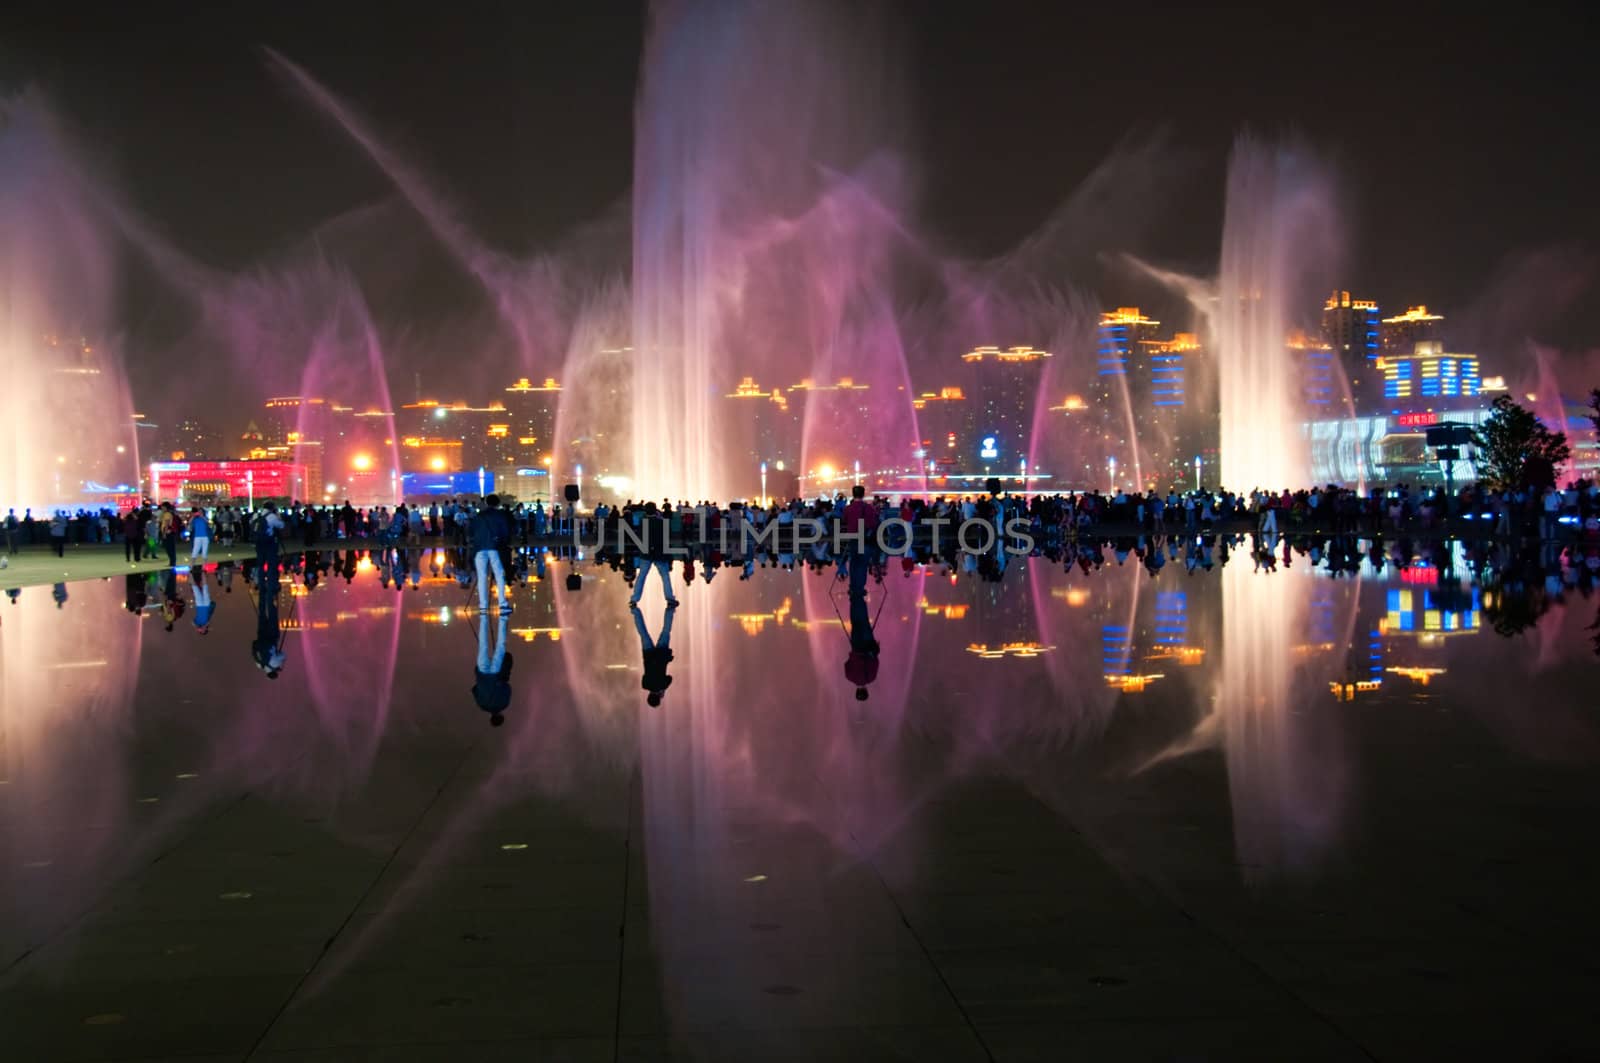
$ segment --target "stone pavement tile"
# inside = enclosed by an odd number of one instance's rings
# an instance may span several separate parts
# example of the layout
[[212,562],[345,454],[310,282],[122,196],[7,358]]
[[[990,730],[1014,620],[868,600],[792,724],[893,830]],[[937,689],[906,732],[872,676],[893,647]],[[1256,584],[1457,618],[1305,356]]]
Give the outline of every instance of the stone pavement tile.
[[372,886],[377,876],[374,869],[327,871],[305,863],[272,867],[216,867],[204,870],[154,865],[106,899],[93,915],[104,922],[168,921],[201,918],[250,920],[299,915],[316,921],[347,913]]
[[1293,1060],[1302,1063],[1365,1063],[1367,1058],[1358,1047],[1315,1017],[1256,1016],[1246,1019],[1095,1020],[1073,1023],[981,1026],[978,1033],[996,1063],[1055,1063],[1062,1060],[1082,1060],[1102,1063],[1266,1063]]
[[862,1063],[981,1063],[988,1058],[968,1027],[912,1027],[868,1027],[798,1030],[728,1030],[663,1038],[623,1037],[618,1046],[618,1059],[624,1063],[745,1063],[752,1060],[803,1063],[820,1060],[844,1060]]
[[395,906],[413,909],[470,911],[521,908],[566,908],[615,913],[620,910],[624,888],[624,868],[620,849],[612,860],[552,865],[530,851],[507,852],[479,865],[457,866],[446,861],[439,865],[393,866],[360,902],[359,914],[376,914]]
[[897,893],[895,898],[918,939],[931,950],[988,949],[1021,946],[1108,944],[1192,940],[1199,931],[1170,906],[1131,894],[1078,894],[1069,889],[1047,892],[964,894]]
[[609,1063],[614,1059],[615,1041],[609,1036],[602,1038],[574,1038],[498,1041],[461,1041],[445,1043],[387,1044],[376,1046],[342,1045],[336,1047],[260,1052],[250,1058],[261,1063],[459,1063],[468,1059],[474,1063]]
[[1556,963],[1522,948],[1491,948],[1469,941],[1392,942],[1349,941],[1281,944],[1254,957],[1269,977],[1294,993],[1310,1007],[1326,1015],[1410,1015],[1466,1012],[1487,1009],[1587,1008],[1600,990],[1600,968],[1579,968]]
[[1252,894],[1242,889],[1210,885],[1183,890],[1179,901],[1198,924],[1232,941],[1416,941],[1440,938],[1477,940],[1486,945],[1510,945],[1515,938],[1503,928],[1434,891],[1407,891],[1390,882],[1387,887],[1329,883],[1304,890]]
[[8,986],[0,996],[0,1030],[4,1030],[4,1053],[8,1060],[66,1063],[146,1057],[164,1058],[248,1052],[291,992],[299,977],[293,976],[213,977],[184,980],[109,979],[62,984],[30,981]]
[[1219,948],[1195,948],[1143,943],[1136,945],[1091,945],[1051,948],[979,949],[935,952],[933,958],[972,1021],[979,1025],[1018,1023],[1062,1022],[1091,1018],[1169,1018],[1262,1015],[1297,1010],[1289,994],[1267,982],[1249,966]]
[[613,904],[610,911],[566,908],[426,909],[395,910],[356,916],[341,932],[329,960],[348,964],[352,970],[469,968],[607,962],[615,961],[619,948],[620,916]]
[[1600,1042],[1600,1023],[1591,1009],[1515,1011],[1502,1009],[1487,1001],[1480,1009],[1467,1013],[1423,1016],[1411,1015],[1356,1016],[1338,1019],[1340,1029],[1362,1046],[1370,1058],[1386,1063],[1454,1063],[1468,1059],[1527,1061],[1531,1063],[1577,1063],[1595,1058],[1595,1045]]
[[682,955],[702,956],[709,962],[723,951],[737,956],[753,953],[833,955],[883,953],[920,954],[922,948],[889,904],[830,906],[816,898],[771,893],[746,895],[734,903],[667,906],[664,911],[647,905],[629,906],[624,945],[628,959],[648,959],[670,945]]
[[313,966],[337,925],[336,919],[310,920],[301,915],[282,915],[248,919],[230,918],[226,913],[212,917],[152,921],[88,922],[64,935],[29,959],[29,973],[67,982],[79,979],[178,980],[206,977],[302,974]]
[[263,1046],[271,1050],[454,1041],[610,1037],[615,1029],[617,967],[614,956],[609,963],[508,967],[342,971],[326,982],[311,981],[269,1032]]
[[960,1026],[962,1017],[925,957],[893,954],[853,955],[792,955],[752,954],[740,956],[723,955],[718,963],[692,956],[628,963],[623,972],[621,1033],[634,1036],[721,1031],[730,1029],[765,1030],[875,1026]]

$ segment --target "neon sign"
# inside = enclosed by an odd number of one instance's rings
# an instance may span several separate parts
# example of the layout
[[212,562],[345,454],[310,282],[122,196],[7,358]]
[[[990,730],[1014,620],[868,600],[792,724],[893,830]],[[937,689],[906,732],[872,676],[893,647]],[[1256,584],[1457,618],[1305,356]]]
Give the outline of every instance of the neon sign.
[[1438,414],[1433,412],[1401,413],[1397,421],[1398,427],[1427,427],[1436,425],[1440,423],[1440,418]]

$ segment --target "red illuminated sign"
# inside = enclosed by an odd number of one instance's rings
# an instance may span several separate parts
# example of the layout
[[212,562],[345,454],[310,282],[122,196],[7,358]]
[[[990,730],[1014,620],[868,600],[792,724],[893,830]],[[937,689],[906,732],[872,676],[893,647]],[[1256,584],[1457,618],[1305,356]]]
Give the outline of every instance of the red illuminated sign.
[[1400,414],[1397,421],[1399,427],[1427,427],[1436,425],[1440,423],[1440,418],[1438,414],[1433,412],[1421,412]]
[[1409,584],[1433,587],[1438,585],[1439,579],[1438,570],[1432,567],[1414,566],[1400,571],[1401,582]]

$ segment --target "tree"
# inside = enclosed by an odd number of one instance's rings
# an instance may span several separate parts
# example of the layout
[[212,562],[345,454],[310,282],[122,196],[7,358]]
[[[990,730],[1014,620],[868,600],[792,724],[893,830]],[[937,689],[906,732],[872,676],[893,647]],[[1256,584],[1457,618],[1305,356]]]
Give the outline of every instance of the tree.
[[1592,390],[1590,407],[1594,412],[1590,415],[1595,428],[1597,438],[1600,438],[1600,387]]
[[1529,486],[1546,486],[1554,482],[1556,469],[1570,459],[1571,449],[1564,433],[1552,432],[1533,412],[1522,407],[1508,396],[1502,395],[1495,399],[1491,415],[1474,433],[1473,442],[1479,451],[1478,463],[1480,478],[1494,488],[1505,490]]

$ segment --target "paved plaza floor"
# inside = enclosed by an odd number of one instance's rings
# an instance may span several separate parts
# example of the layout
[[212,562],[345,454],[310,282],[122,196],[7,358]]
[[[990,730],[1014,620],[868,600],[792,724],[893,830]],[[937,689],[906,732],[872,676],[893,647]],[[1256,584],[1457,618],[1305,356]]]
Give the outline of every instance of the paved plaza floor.
[[[647,706],[625,585],[607,572],[569,594],[552,578],[518,589],[507,635],[445,579],[398,595],[370,573],[295,596],[283,676],[270,682],[246,655],[255,613],[247,585],[225,594],[207,636],[126,615],[119,581],[77,584],[61,610],[38,588],[0,609],[1,1026],[6,1060],[1416,1060],[1587,1058],[1596,1037],[1597,743],[1595,668],[1577,608],[1533,645],[1482,631],[1433,647],[1383,632],[1385,660],[1442,669],[1426,686],[1400,675],[1366,697],[1335,698],[1317,664],[1320,582],[1298,573],[1254,576],[1296,596],[1285,704],[1221,705],[1255,690],[1227,658],[1229,589],[1212,580],[1153,585],[1113,569],[1078,585],[1091,604],[1071,606],[1054,572],[1008,573],[1006,585],[894,576],[881,587],[883,666],[867,703],[851,698],[827,578],[784,573],[686,587],[672,634],[675,680],[660,706]],[[1170,661],[1144,691],[1107,691],[1100,663],[1105,639],[1155,625],[1177,589],[1186,592],[1186,637],[1209,657],[1185,673]],[[484,636],[508,640],[514,701],[494,728],[470,697]],[[1365,634],[1390,605],[1386,587],[1344,584],[1333,599],[1339,630]],[[1019,645],[1030,632],[1037,653],[984,656],[969,645]],[[668,615],[651,599],[637,624],[655,632]]]

